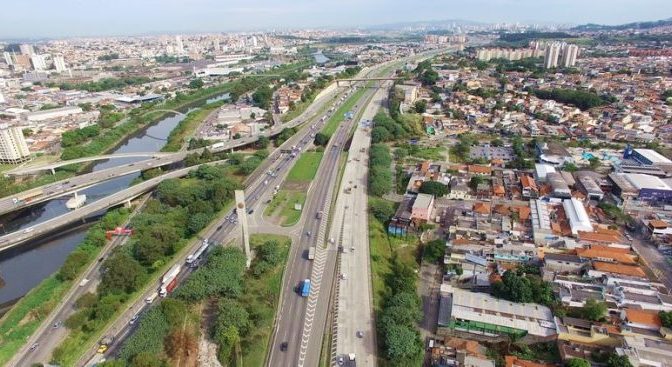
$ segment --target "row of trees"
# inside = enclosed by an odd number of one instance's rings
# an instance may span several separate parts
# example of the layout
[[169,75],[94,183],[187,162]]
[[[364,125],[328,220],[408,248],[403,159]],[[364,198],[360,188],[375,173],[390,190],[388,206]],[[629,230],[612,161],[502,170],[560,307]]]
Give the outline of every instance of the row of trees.
[[109,78],[104,78],[96,82],[76,83],[61,83],[57,84],[53,83],[47,83],[47,86],[52,87],[57,87],[63,90],[85,90],[91,92],[97,92],[115,89],[120,89],[129,86],[142,84],[150,82],[152,79],[145,77],[137,76],[135,77]]
[[389,192],[392,188],[392,179],[391,166],[392,160],[389,147],[384,144],[371,144],[369,155],[369,169],[368,184],[369,194],[380,197]]
[[416,326],[423,316],[421,302],[416,292],[416,272],[410,267],[400,262],[393,256],[390,266],[390,270],[385,277],[386,293],[382,308],[377,319],[377,329],[384,353],[391,366],[409,366],[421,364],[423,353],[423,344]]
[[83,128],[67,131],[62,134],[61,146],[65,148],[68,147],[79,145],[99,135],[101,131],[100,127],[97,125],[92,125]]
[[371,132],[371,139],[373,144],[403,139],[409,137],[410,133],[404,125],[393,118],[387,115],[383,112],[378,112],[373,119],[373,128]]

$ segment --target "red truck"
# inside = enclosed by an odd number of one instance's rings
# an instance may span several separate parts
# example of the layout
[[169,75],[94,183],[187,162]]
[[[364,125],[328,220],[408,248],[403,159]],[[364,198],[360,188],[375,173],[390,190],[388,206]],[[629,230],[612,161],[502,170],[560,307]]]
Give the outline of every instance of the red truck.
[[165,297],[174,290],[177,285],[177,279],[175,276],[169,283],[162,285],[160,291],[160,295],[161,297]]

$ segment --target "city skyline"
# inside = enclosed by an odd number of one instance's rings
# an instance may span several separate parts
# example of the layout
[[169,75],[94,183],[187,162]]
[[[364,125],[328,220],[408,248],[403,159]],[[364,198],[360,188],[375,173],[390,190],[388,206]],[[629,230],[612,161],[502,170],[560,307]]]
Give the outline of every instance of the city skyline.
[[487,23],[566,24],[596,23],[601,24],[617,24],[668,18],[658,12],[667,4],[664,0],[619,0],[615,1],[601,0],[588,2],[551,0],[542,2],[527,0],[478,0],[469,2],[430,0],[408,6],[405,0],[374,0],[361,4],[352,0],[336,2],[326,0],[281,2],[266,0],[217,2],[212,0],[174,1],[147,0],[140,3],[122,0],[111,3],[99,1],[66,0],[56,3],[39,0],[6,3],[0,18],[0,39],[23,39],[176,33],[271,30],[278,29],[367,27],[402,22],[435,21],[455,19]]

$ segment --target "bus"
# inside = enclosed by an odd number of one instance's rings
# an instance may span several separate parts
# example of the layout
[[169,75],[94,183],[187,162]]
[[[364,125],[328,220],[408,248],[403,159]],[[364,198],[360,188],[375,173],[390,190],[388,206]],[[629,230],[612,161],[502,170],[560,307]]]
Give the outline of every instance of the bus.
[[308,297],[310,293],[311,285],[310,279],[305,279],[303,282],[301,289],[301,296],[304,297]]

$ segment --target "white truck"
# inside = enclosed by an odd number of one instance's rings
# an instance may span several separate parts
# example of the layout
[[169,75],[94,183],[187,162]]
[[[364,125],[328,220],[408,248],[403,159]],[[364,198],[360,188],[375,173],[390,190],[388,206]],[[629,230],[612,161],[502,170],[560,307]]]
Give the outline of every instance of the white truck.
[[314,260],[315,256],[316,248],[315,246],[311,246],[309,249],[308,254],[308,260]]
[[181,266],[178,264],[176,264],[167,271],[163,276],[161,280],[161,286],[159,290],[159,294],[161,297],[165,297],[174,289],[177,284],[177,276],[181,270]]
[[189,255],[186,259],[186,263],[189,265],[193,265],[198,258],[206,251],[209,246],[209,242],[207,240],[203,240],[202,244],[193,254]]

